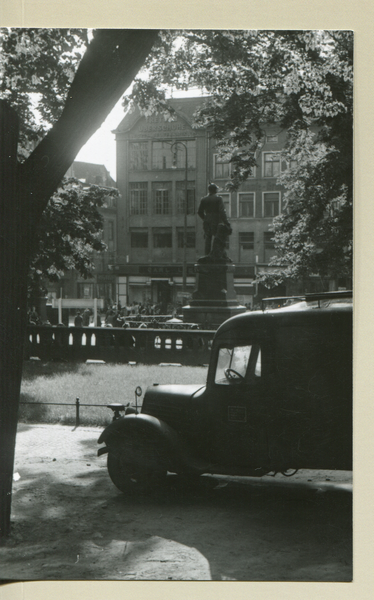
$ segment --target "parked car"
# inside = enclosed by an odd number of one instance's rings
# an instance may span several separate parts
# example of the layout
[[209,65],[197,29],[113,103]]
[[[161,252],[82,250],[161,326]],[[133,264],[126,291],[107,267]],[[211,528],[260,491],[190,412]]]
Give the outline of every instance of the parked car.
[[220,326],[214,337],[206,385],[153,385],[147,389],[140,413],[131,408],[132,413],[116,419],[102,432],[98,442],[106,445],[99,450],[99,454],[108,453],[108,471],[113,482],[123,493],[133,489],[146,489],[161,481],[170,472],[181,474],[198,475],[206,473],[255,476],[280,472],[286,475],[299,469],[329,469],[352,470],[352,292],[336,293],[308,295],[289,306],[267,310],[265,302],[261,311],[247,312],[229,319]]

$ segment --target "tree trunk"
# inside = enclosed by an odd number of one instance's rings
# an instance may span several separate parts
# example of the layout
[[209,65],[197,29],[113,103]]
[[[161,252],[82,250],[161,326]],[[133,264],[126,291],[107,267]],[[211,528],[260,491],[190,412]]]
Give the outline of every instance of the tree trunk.
[[9,534],[10,522],[10,504],[18,407],[22,368],[23,343],[26,332],[26,301],[28,258],[22,234],[22,221],[24,217],[20,210],[16,181],[18,126],[18,118],[14,110],[7,106],[4,101],[0,101],[0,238],[1,242],[0,255],[0,313],[1,317],[0,336],[0,507],[0,537]]
[[27,278],[29,259],[37,246],[36,225],[50,197],[56,190],[79,150],[100,126],[142,66],[158,35],[158,31],[146,30],[97,30],[80,64],[68,94],[64,110],[59,120],[26,161],[21,165],[16,166],[16,152],[18,132],[18,122],[16,113],[0,100],[0,212],[1,259],[0,270],[0,453],[1,460],[0,491],[0,537],[6,537],[10,530],[11,495],[19,395],[21,382],[24,339],[26,334],[27,292]]

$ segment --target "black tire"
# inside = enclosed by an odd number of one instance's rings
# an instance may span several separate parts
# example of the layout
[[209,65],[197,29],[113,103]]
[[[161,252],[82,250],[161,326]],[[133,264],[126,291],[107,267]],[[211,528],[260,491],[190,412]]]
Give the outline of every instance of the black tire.
[[140,433],[137,435],[127,436],[127,438],[109,449],[107,464],[108,472],[111,479],[115,486],[123,493],[142,493],[156,490],[166,478],[167,470],[162,447],[159,441],[152,440],[152,437],[146,436]]

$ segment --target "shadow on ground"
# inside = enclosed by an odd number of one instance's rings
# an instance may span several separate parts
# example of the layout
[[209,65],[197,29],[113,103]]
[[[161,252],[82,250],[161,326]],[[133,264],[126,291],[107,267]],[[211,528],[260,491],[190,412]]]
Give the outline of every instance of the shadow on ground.
[[352,520],[351,493],[344,488],[331,484],[320,485],[305,479],[297,481],[266,478],[259,480],[204,476],[189,484],[170,474],[164,487],[151,496],[127,497],[117,491],[107,475],[105,457],[96,458],[96,438],[80,441],[83,454],[80,460],[70,455],[61,458],[41,457],[24,466],[21,480],[14,485],[12,534],[0,552],[2,578],[9,580],[44,579],[69,580],[86,580],[107,579],[285,581],[350,581],[352,577]]

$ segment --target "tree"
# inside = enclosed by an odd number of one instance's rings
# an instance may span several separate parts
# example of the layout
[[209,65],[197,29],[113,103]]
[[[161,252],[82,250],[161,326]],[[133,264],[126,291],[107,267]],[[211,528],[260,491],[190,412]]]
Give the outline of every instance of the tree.
[[[88,45],[70,86],[63,95],[61,113],[48,132],[23,162],[17,163],[18,120],[16,111],[4,100],[0,100],[0,212],[0,254],[2,263],[0,269],[0,451],[1,458],[0,487],[0,536],[9,534],[12,478],[19,395],[21,379],[23,346],[26,330],[27,276],[30,256],[34,255],[37,245],[37,227],[49,199],[58,187],[79,150],[102,123],[109,112],[130,84],[143,64],[158,35],[156,30],[97,30]],[[18,65],[21,74],[23,67],[23,56]]]
[[117,189],[85,184],[74,178],[63,179],[62,184],[51,198],[42,214],[36,234],[38,238],[37,252],[30,261],[28,295],[32,297],[38,296],[45,280],[56,281],[62,277],[66,270],[76,269],[84,278],[92,276],[94,252],[102,252],[106,250],[106,244],[102,241],[103,223],[103,217],[99,210],[109,198],[117,198],[119,194]]
[[69,86],[73,79],[78,65],[88,44],[88,30],[78,29],[0,28],[0,97],[16,110],[20,121],[18,152],[19,161],[23,161],[61,115]]
[[349,31],[178,31],[163,32],[154,51],[147,59],[147,80],[138,78],[126,102],[136,103],[144,114],[157,110],[164,113],[166,118],[173,118],[173,113],[165,100],[167,88],[185,89],[198,85],[208,96],[195,116],[196,124],[209,127],[216,140],[220,154],[232,163],[230,189],[236,189],[248,177],[261,151],[265,125],[273,124],[289,133],[283,163],[298,165],[284,172],[279,181],[285,188],[285,210],[274,222],[274,233],[278,256],[272,263],[277,267],[274,272],[262,275],[259,280],[269,286],[288,278],[295,279],[317,273],[326,278],[349,275],[352,271],[352,150],[353,98],[353,34]]

